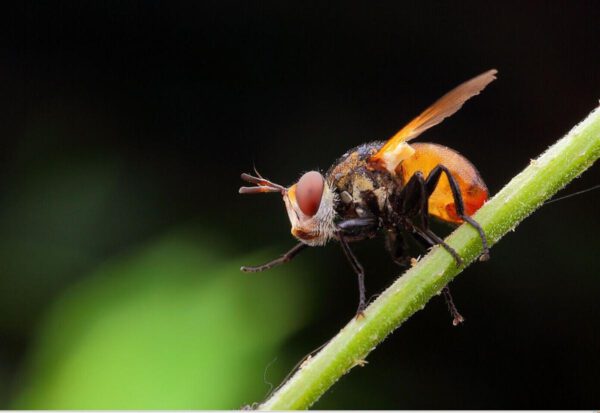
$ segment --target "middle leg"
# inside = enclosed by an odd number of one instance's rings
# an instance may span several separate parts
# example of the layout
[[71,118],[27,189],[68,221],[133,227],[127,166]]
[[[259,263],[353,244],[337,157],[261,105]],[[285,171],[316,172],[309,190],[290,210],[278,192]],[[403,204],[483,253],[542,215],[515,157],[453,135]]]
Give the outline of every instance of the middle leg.
[[[411,264],[407,254],[405,254],[405,240],[401,233],[397,232],[388,232],[386,235],[386,244],[394,262],[403,267],[407,267]],[[464,317],[460,313],[455,305],[448,284],[441,290],[449,312],[453,319],[452,324],[456,326],[464,321]],[[433,240],[422,237],[412,237],[425,249],[426,249],[436,244]]]
[[[433,191],[428,189],[427,182],[421,173],[416,173],[409,181],[401,193],[401,214],[409,216],[413,216],[419,225],[412,225],[412,230],[419,236],[412,236],[421,244],[426,243],[425,247],[429,247],[440,244],[452,255],[459,267],[462,263],[462,260],[456,251],[446,243],[442,239],[429,229],[428,199]],[[453,318],[453,325],[456,326],[465,320],[456,308],[448,284],[441,290],[450,313]]]
[[457,252],[432,231],[429,228],[429,218],[428,201],[432,191],[428,190],[427,184],[421,172],[416,172],[402,189],[399,196],[400,215],[404,217],[408,222],[412,231],[416,233],[432,246],[439,244],[451,254],[456,262],[457,266],[462,265],[462,261]]

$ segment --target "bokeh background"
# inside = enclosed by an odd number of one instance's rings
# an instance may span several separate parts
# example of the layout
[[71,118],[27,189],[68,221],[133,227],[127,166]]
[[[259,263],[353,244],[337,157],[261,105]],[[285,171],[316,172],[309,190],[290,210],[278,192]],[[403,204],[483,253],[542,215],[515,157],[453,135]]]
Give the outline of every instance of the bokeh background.
[[[22,1],[2,8],[0,46],[0,408],[159,409],[237,408],[263,399],[301,357],[333,336],[354,313],[357,298],[355,277],[336,244],[308,251],[285,267],[252,276],[238,272],[241,264],[256,264],[280,254],[294,244],[279,196],[239,197],[240,173],[255,166],[266,176],[287,186],[308,169],[326,169],[342,152],[365,141],[386,138],[451,87],[489,68],[498,68],[500,78],[454,116],[421,138],[456,148],[475,163],[493,193],[596,106],[600,97],[600,10],[595,2],[242,2],[222,1],[180,2],[146,1],[54,2]],[[493,248],[491,261],[471,266],[452,285],[455,300],[467,322],[454,328],[442,298],[435,298],[372,353],[367,367],[354,369],[317,403],[317,408],[426,408],[431,409],[598,408],[600,362],[599,190],[543,207]],[[399,274],[378,239],[354,246],[366,269],[368,293],[379,293]],[[600,175],[597,164],[560,194],[598,185]]]

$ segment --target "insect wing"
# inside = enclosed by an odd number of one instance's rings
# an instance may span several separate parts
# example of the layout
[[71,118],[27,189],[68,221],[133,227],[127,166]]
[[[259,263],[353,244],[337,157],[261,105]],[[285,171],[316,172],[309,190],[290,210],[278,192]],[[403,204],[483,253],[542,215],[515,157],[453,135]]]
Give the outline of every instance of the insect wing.
[[373,166],[382,166],[393,170],[402,159],[411,154],[402,149],[404,142],[414,139],[428,129],[440,123],[446,118],[457,112],[468,99],[478,94],[490,83],[496,79],[497,70],[491,69],[463,83],[443,96],[404,127],[391,138],[386,143],[378,152],[369,159],[369,163]]

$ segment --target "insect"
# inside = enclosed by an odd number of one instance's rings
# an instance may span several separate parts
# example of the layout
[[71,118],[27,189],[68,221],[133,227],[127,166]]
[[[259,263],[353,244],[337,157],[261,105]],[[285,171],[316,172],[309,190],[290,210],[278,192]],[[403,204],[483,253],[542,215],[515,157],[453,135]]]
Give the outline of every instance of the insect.
[[[332,240],[338,241],[358,278],[359,300],[357,315],[361,315],[366,305],[364,279],[364,269],[350,248],[351,243],[384,234],[387,248],[396,264],[406,265],[411,262],[406,256],[406,237],[411,236],[427,246],[441,245],[451,254],[458,265],[462,263],[459,255],[429,228],[430,216],[456,225],[465,221],[478,231],[482,244],[481,261],[489,258],[488,244],[483,228],[470,216],[480,208],[488,198],[488,190],[475,167],[468,160],[453,149],[434,143],[407,143],[458,111],[468,99],[478,94],[496,78],[497,70],[491,69],[463,83],[443,96],[404,127],[386,142],[377,141],[361,145],[348,151],[332,165],[324,175],[317,171],[305,172],[296,183],[287,188],[269,181],[256,172],[256,176],[244,173],[240,178],[256,186],[239,188],[241,194],[277,192],[282,195],[291,225],[291,234],[300,241],[290,250],[278,258],[260,266],[245,266],[240,269],[246,272],[263,271],[291,260],[308,247],[321,246]],[[456,311],[446,286],[444,294],[457,323],[463,319]]]

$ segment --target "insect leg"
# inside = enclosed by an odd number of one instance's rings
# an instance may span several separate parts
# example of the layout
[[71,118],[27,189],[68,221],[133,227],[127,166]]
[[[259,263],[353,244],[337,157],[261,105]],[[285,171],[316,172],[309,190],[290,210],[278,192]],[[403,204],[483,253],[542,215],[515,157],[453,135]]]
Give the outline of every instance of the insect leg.
[[432,194],[439,181],[442,171],[446,174],[449,182],[455,204],[457,215],[466,222],[467,222],[477,230],[481,239],[483,250],[479,260],[484,261],[489,259],[489,250],[486,236],[481,226],[474,220],[465,213],[464,204],[460,190],[455,178],[449,170],[443,165],[439,164],[428,175],[426,182],[427,190],[430,196]]
[[448,309],[453,318],[453,325],[456,326],[464,321],[464,317],[459,313],[455,305],[448,285],[446,285],[442,290]]
[[[415,228],[418,234],[426,241],[432,245],[441,244],[454,258],[458,266],[462,265],[462,260],[455,250],[447,244],[433,232],[428,229],[422,233],[419,228]],[[464,321],[464,317],[460,314],[455,305],[448,285],[446,285],[442,290],[448,310],[453,318],[453,325],[456,326]]]
[[338,232],[337,236],[344,252],[353,269],[358,276],[359,298],[359,303],[356,314],[357,318],[361,317],[363,316],[363,312],[366,306],[365,290],[364,279],[364,270],[362,266],[350,248],[347,241],[344,237],[342,233]]
[[446,243],[438,236],[434,232],[429,229],[422,229],[416,226],[415,225],[414,229],[417,234],[421,236],[424,240],[428,242],[433,246],[439,244],[445,249],[452,255],[456,262],[457,267],[462,266],[462,260],[458,253],[450,246]]
[[421,172],[417,171],[402,189],[400,194],[401,206],[400,204],[401,214],[405,216],[418,217],[420,226],[424,228],[428,228],[428,196],[424,178]]
[[[426,181],[421,173],[415,173],[404,188],[401,194],[403,202],[402,207],[404,212],[415,214],[420,220],[420,225],[412,225],[412,229],[421,238],[417,240],[426,242],[431,246],[439,244],[444,248],[452,255],[456,262],[457,266],[462,265],[462,259],[454,249],[447,244],[442,239],[429,229],[428,200],[438,182],[442,169],[435,177],[431,172]],[[457,309],[454,303],[448,286],[446,285],[442,290],[448,309],[453,319],[453,325],[457,325],[465,320]],[[461,211],[464,212],[464,208],[462,208],[462,197],[460,200]]]
[[367,238],[371,235],[376,231],[378,225],[378,221],[375,217],[369,216],[370,217],[357,218],[349,219],[342,221],[337,224],[338,232],[345,236],[347,238]]
[[[441,244],[453,256],[457,263],[457,265],[461,265],[462,261],[454,249],[449,246],[436,236],[437,235],[429,230],[423,232],[418,228],[415,229],[420,238],[414,237],[419,243],[424,244],[423,241],[427,242],[429,246],[433,246],[437,244]],[[453,318],[453,325],[455,326],[464,321],[464,319],[457,309],[453,301],[448,284],[442,290],[448,310]]]
[[292,260],[295,256],[308,247],[308,245],[300,242],[291,249],[280,257],[262,265],[256,266],[242,266],[240,271],[247,272],[260,272],[274,267]]
[[433,191],[429,191],[426,181],[421,172],[416,172],[410,179],[406,185],[402,190],[400,197],[402,201],[402,213],[410,217],[416,217],[419,221],[417,226],[411,221],[413,231],[414,231],[432,246],[440,244],[453,256],[458,266],[462,265],[462,260],[455,250],[447,244],[438,236],[429,229],[429,223],[428,200]]
[[[453,248],[447,244],[433,232],[429,230],[423,230],[417,227],[413,227],[417,236],[415,234],[411,234],[414,240],[425,249],[440,244],[450,253],[457,262],[457,265],[461,265],[462,261],[460,257]],[[386,246],[395,263],[401,266],[406,266],[410,265],[410,258],[403,253],[406,248],[406,242],[400,233],[388,233],[386,236]],[[401,237],[401,241],[399,243],[396,237]]]
[[408,267],[410,264],[410,259],[405,252],[407,248],[406,241],[403,235],[399,231],[395,230],[386,231],[385,240],[386,249],[387,249],[393,261],[398,265],[402,267]]

